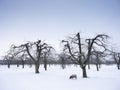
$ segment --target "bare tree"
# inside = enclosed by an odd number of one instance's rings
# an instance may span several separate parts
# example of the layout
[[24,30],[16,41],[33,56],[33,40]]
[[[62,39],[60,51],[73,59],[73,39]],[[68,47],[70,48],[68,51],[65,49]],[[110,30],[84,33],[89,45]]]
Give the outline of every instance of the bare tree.
[[81,42],[80,34],[78,33],[76,33],[78,34],[73,37],[69,37],[69,39],[67,40],[63,40],[61,41],[65,43],[64,46],[65,49],[63,50],[68,50],[69,53],[74,63],[78,64],[82,70],[83,72],[83,78],[87,78],[86,67],[86,66],[88,63],[90,59],[91,53],[93,51],[93,47],[95,49],[99,47],[100,48],[104,50],[106,50],[105,44],[105,40],[109,37],[108,36],[104,34],[100,34],[91,39],[85,39],[85,41],[83,42]]
[[8,68],[10,68],[10,64],[11,64],[13,60],[16,60],[14,59],[15,55],[13,47],[15,45],[11,45],[10,49],[6,55],[4,56],[4,60],[6,60],[8,65]]
[[[106,55],[107,57],[107,52],[106,54],[104,50],[104,52],[98,51],[92,51],[91,56],[94,61],[93,61],[96,66],[98,72],[102,61],[103,60],[105,60]],[[107,51],[107,50],[106,49],[106,51]]]
[[117,53],[117,55],[118,59],[116,61],[118,69],[120,70],[120,53]]
[[114,52],[112,52],[112,56],[114,60],[117,65],[118,70],[120,70],[120,53]]
[[67,56],[64,52],[58,55],[59,61],[62,67],[62,69],[65,69],[66,65],[65,66],[67,59],[66,55]]
[[26,51],[22,52],[17,55],[16,54],[18,61],[18,63],[19,61],[21,65],[22,63],[22,68],[24,68],[25,62],[26,59],[27,61],[28,56],[26,52],[24,52]]
[[48,45],[47,44],[42,42],[43,41],[39,40],[35,42],[29,42],[25,44],[23,44],[19,46],[15,46],[14,48],[16,48],[20,51],[18,51],[19,53],[23,52],[27,52],[28,55],[34,63],[35,65],[35,73],[39,73],[39,68],[40,60],[42,60],[44,53],[44,52],[50,48],[52,47]]
[[10,68],[11,61],[12,57],[9,55],[5,55],[4,58],[5,61],[7,61],[8,68]]
[[45,51],[44,49],[43,55],[44,53],[43,58],[43,59],[45,71],[47,70],[47,60],[50,54],[50,51],[54,48],[50,47],[48,49],[47,47]]

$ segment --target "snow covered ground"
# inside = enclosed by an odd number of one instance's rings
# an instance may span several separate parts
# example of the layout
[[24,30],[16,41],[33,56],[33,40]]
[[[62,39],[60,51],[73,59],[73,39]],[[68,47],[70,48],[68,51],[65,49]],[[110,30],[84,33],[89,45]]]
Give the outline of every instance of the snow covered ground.
[[[120,90],[120,70],[117,70],[116,66],[102,66],[102,67],[99,72],[97,71],[96,70],[95,66],[92,66],[90,70],[87,70],[87,73],[89,78],[82,78],[82,75],[81,70],[78,65],[77,67],[71,66],[67,66],[66,69],[63,70],[60,66],[50,66],[47,71],[44,71],[44,69],[42,65],[40,68],[40,72],[39,74],[35,74],[34,71],[34,66],[31,68],[30,68],[27,66],[25,66],[25,69],[22,69],[21,65],[18,69],[16,66],[11,66],[10,70],[9,68],[8,70],[7,66],[0,66],[0,90]],[[70,80],[69,77],[72,74],[77,74],[78,78],[76,79]]]

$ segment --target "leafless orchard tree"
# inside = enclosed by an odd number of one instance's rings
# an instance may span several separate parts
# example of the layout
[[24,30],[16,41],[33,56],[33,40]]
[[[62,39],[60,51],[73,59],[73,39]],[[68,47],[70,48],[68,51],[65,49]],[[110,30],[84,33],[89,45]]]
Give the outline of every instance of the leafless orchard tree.
[[10,52],[9,52],[13,57],[13,61],[14,59],[15,65],[16,63],[18,68],[20,63],[21,64],[22,64],[23,69],[24,67],[25,58],[27,57],[26,51],[25,53],[25,50],[20,49],[22,48],[15,48],[15,45],[11,45]]
[[62,53],[61,53],[58,55],[59,61],[61,65],[62,69],[65,69],[66,65],[65,65],[67,61],[67,56],[64,52]]
[[120,70],[120,53],[114,52],[112,52],[112,57],[117,65],[118,70]]
[[4,58],[5,61],[6,59],[8,66],[8,68],[10,68],[11,62],[12,61],[15,59],[13,58],[17,55],[15,55],[13,47],[15,45],[11,45],[10,49],[7,53],[3,58]]
[[[105,60],[105,58],[107,55],[108,54],[104,51],[105,52],[97,51],[92,51],[91,56],[94,61],[92,61],[96,64],[96,68],[98,72],[99,71],[102,59],[103,60]],[[106,49],[106,51],[107,51],[107,50]]]
[[22,64],[22,68],[24,68],[25,63],[25,59],[26,60],[28,56],[26,52],[24,52],[26,51],[22,52],[16,55],[16,59],[18,60],[18,65],[21,64]]
[[30,42],[23,44],[19,46],[15,46],[14,48],[18,49],[18,53],[25,52],[27,52],[28,55],[34,63],[35,65],[35,73],[39,73],[39,66],[41,59],[42,61],[43,56],[45,53],[46,51],[46,53],[49,52],[50,52],[51,48],[51,46],[47,45],[49,44],[44,43],[40,40],[39,40],[35,42]]
[[55,50],[51,47],[48,48],[47,47],[45,51],[44,49],[43,56],[44,68],[46,72],[47,69],[47,60],[50,54],[51,54],[51,50]]
[[103,34],[99,34],[93,38],[91,39],[86,39],[82,42],[81,40],[80,33],[76,33],[78,34],[73,37],[70,37],[66,40],[62,40],[62,41],[64,44],[64,48],[65,52],[67,50],[69,53],[74,63],[78,64],[82,70],[83,74],[83,78],[87,78],[86,67],[86,66],[89,62],[91,54],[91,52],[97,48],[99,48],[103,50],[106,50],[105,43],[105,42],[108,37],[108,35]]
[[8,68],[10,68],[11,60],[12,59],[11,55],[8,54],[4,56],[4,60],[7,61]]

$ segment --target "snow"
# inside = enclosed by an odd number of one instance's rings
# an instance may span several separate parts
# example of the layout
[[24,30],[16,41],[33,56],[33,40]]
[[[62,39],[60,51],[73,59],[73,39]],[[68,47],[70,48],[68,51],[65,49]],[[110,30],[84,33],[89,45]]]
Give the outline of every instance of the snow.
[[[120,70],[117,70],[117,68],[115,65],[111,66],[101,66],[103,67],[99,70],[101,71],[96,71],[96,67],[92,65],[90,70],[87,69],[88,78],[82,78],[81,68],[80,70],[79,66],[67,66],[66,69],[62,69],[59,65],[55,65],[48,67],[48,69],[46,72],[43,67],[44,66],[40,66],[40,72],[39,74],[35,74],[34,71],[34,66],[31,68],[30,69],[27,65],[23,70],[21,66],[17,68],[16,66],[11,66],[10,70],[9,68],[8,70],[7,66],[0,66],[0,90],[120,90],[120,84],[119,86],[120,80]],[[74,80],[69,79],[69,76],[72,74],[77,74],[77,79],[72,79]]]

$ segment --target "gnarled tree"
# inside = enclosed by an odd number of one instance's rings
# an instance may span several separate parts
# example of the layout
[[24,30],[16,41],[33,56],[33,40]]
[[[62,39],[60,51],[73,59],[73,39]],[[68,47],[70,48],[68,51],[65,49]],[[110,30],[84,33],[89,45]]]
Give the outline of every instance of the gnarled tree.
[[83,78],[87,78],[86,67],[86,66],[89,62],[91,54],[92,51],[97,48],[106,49],[106,47],[105,42],[108,37],[107,35],[103,34],[99,34],[93,38],[91,39],[86,39],[82,42],[80,37],[80,33],[76,33],[78,34],[73,37],[70,37],[66,40],[62,40],[62,41],[64,44],[64,50],[67,50],[69,53],[74,63],[78,64],[82,70],[83,74]]
[[19,46],[15,46],[14,48],[19,48],[17,49],[21,51],[18,52],[27,52],[28,55],[34,63],[35,65],[35,73],[39,73],[39,66],[40,62],[44,56],[43,56],[45,52],[49,50],[50,53],[51,47],[52,46],[47,45],[49,44],[44,43],[40,40],[39,40],[35,42],[30,42],[23,44]]

